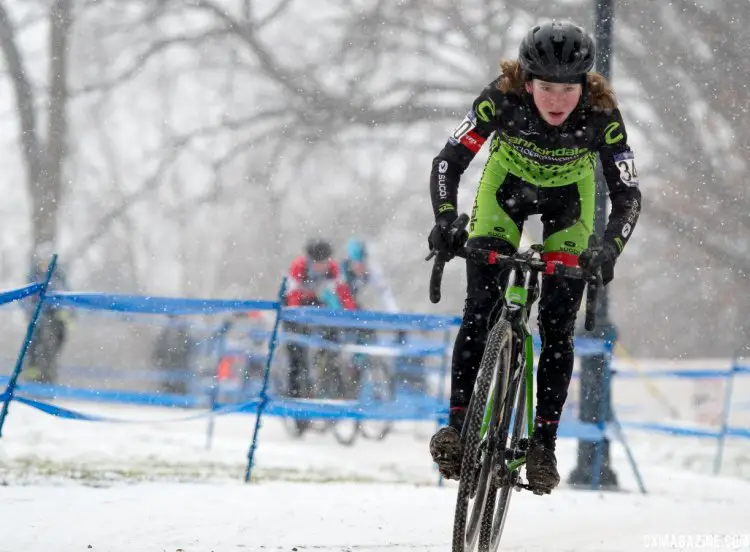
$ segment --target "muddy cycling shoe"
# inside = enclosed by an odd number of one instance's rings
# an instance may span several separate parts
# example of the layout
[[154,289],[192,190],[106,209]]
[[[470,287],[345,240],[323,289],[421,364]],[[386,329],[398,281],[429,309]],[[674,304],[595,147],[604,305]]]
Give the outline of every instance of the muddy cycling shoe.
[[557,469],[554,449],[546,447],[542,442],[532,440],[529,444],[526,456],[526,474],[529,485],[536,494],[548,494],[560,483],[560,477]]
[[448,426],[440,429],[432,436],[429,445],[430,452],[434,462],[437,464],[439,472],[445,479],[459,480],[461,468],[462,452],[460,433],[455,427]]

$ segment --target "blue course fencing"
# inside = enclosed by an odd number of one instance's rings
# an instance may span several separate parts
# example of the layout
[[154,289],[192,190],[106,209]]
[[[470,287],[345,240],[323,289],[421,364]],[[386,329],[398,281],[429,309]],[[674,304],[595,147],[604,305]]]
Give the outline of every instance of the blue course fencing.
[[[183,395],[75,387],[33,383],[16,384],[18,370],[9,378],[0,379],[7,382],[7,390],[2,396],[6,406],[12,400],[65,419],[117,423],[132,423],[126,420],[89,414],[49,403],[44,399],[71,399],[161,406],[208,407],[208,412],[181,419],[208,418],[207,446],[211,441],[215,416],[231,413],[256,413],[256,424],[248,455],[246,479],[250,479],[262,415],[309,419],[334,420],[345,419],[391,421],[422,420],[443,420],[447,415],[447,401],[439,389],[437,396],[415,393],[387,402],[365,402],[358,400],[335,400],[295,399],[269,394],[270,366],[278,343],[298,343],[320,349],[340,349],[346,352],[404,359],[431,360],[441,383],[447,378],[451,331],[460,324],[460,318],[453,316],[356,312],[310,308],[281,308],[282,288],[277,301],[241,301],[186,299],[91,293],[44,293],[45,284],[33,284],[7,295],[13,300],[35,293],[40,293],[40,304],[73,309],[115,313],[127,316],[138,314],[178,315],[182,316],[265,310],[276,311],[273,330],[265,332],[256,331],[256,338],[270,341],[266,356],[262,384],[253,397],[229,404],[219,402],[218,385],[211,386],[206,394]],[[441,332],[445,335],[441,341],[412,339],[399,343],[390,340],[332,342],[317,336],[279,332],[280,322],[354,330],[385,331],[404,333]],[[571,421],[563,424],[559,435],[600,442],[605,436],[605,427]],[[232,351],[225,339],[229,325],[223,324],[211,329],[217,359]],[[609,345],[598,341],[582,339],[577,346],[583,354],[597,354],[610,349]],[[130,371],[124,377],[141,381],[164,377],[151,371]],[[113,377],[112,370],[98,372],[94,377]],[[16,366],[22,365],[26,343]]]
[[[53,256],[44,282],[31,284],[19,289],[0,293],[0,304],[15,301],[38,293],[38,300],[12,374],[8,377],[5,391],[0,396],[2,407],[0,414],[0,438],[11,400],[23,403],[49,414],[69,419],[93,421],[124,421],[94,416],[63,408],[22,395],[16,396],[16,391],[63,398],[97,400],[118,398],[121,402],[137,402],[141,404],[164,405],[169,398],[162,395],[157,398],[149,394],[94,391],[87,389],[67,389],[49,385],[29,384],[18,385],[18,379],[42,309],[45,305],[91,310],[104,310],[125,313],[186,315],[197,314],[202,315],[209,314],[268,310],[276,313],[267,360],[266,372],[268,372],[275,347],[284,282],[277,301],[188,299],[83,293],[47,293],[47,288],[56,266],[57,257]],[[206,439],[211,440],[214,415],[228,409],[219,408],[215,392],[211,398],[211,412],[206,416],[210,419]],[[263,410],[267,402],[265,381],[259,400],[254,402],[257,408],[256,434]],[[224,338],[230,323],[225,323],[214,335],[219,355],[223,352]],[[247,408],[251,403],[247,403],[240,406]],[[254,446],[250,453],[251,458]]]
[[718,474],[721,469],[725,444],[727,437],[743,438],[750,438],[750,428],[730,427],[729,422],[733,404],[732,398],[736,377],[750,375],[750,366],[743,365],[735,358],[728,369],[715,369],[693,370],[680,369],[668,370],[651,370],[646,373],[628,372],[617,372],[617,379],[633,379],[637,378],[662,379],[716,380],[724,379],[724,392],[721,407],[721,420],[720,427],[714,429],[703,427],[693,427],[682,425],[637,421],[624,422],[623,426],[635,429],[667,434],[674,436],[712,438],[717,440],[716,452],[714,458],[714,473]]
[[[64,419],[118,423],[144,423],[89,414],[46,402],[53,399],[69,399],[142,405],[207,409],[175,420],[207,418],[206,444],[210,447],[215,417],[232,413],[249,413],[257,416],[249,449],[245,480],[250,481],[263,415],[305,419],[335,420],[344,419],[390,421],[420,420],[443,421],[447,416],[447,399],[441,392],[447,376],[452,333],[461,322],[460,317],[448,316],[331,310],[314,308],[282,308],[284,282],[275,301],[189,299],[92,293],[46,293],[57,260],[54,256],[45,281],[0,293],[0,305],[35,295],[39,298],[12,373],[8,376],[0,376],[0,383],[6,386],[0,397],[0,438],[11,400]],[[74,387],[18,381],[26,352],[33,337],[40,310],[45,305],[113,314],[124,319],[136,314],[181,316],[241,313],[251,311],[268,311],[274,314],[272,329],[251,329],[252,338],[267,343],[262,354],[234,347],[226,338],[232,323],[227,321],[205,328],[210,338],[204,341],[217,361],[235,355],[262,364],[261,378],[250,394],[238,394],[228,401],[217,382],[190,393],[172,393],[109,389],[88,385]],[[429,369],[440,383],[435,397],[420,391],[405,394],[387,402],[351,400],[293,399],[271,392],[271,364],[280,343],[298,343],[316,349],[330,349],[403,360],[408,370],[408,360],[430,361]],[[612,435],[624,445],[639,483],[640,477],[624,438],[623,427],[638,430],[717,439],[716,472],[720,469],[724,443],[727,437],[750,438],[750,429],[729,426],[733,381],[736,376],[750,374],[750,367],[734,363],[731,369],[704,371],[675,370],[653,371],[643,374],[621,372],[611,375],[616,378],[725,378],[727,382],[722,414],[722,426],[714,431],[641,421],[588,424],[565,418],[561,424],[559,436],[600,443]],[[320,336],[298,334],[281,330],[281,322],[301,325],[378,332],[394,332],[411,335],[410,339],[400,342],[378,338],[364,343],[351,339],[334,342]],[[143,382],[160,380],[166,376],[151,370],[130,370],[126,373],[103,369],[89,372],[79,368],[77,374],[85,378]],[[577,356],[602,355],[611,358],[613,343],[594,339],[576,338]],[[415,334],[424,333],[443,334],[441,339],[416,339]],[[190,373],[168,375],[175,379],[191,379]],[[538,353],[540,342],[536,336],[535,348]],[[419,365],[414,370],[425,370]]]
[[37,292],[40,295],[26,332],[19,355],[5,391],[3,394],[3,402],[0,411],[0,439],[2,436],[2,431],[8,412],[10,402],[13,398],[18,378],[22,369],[24,358],[29,346],[40,315],[44,299],[57,262],[57,256],[54,255],[48,268],[44,282],[40,284],[33,283],[17,290],[12,290],[2,294],[2,303],[6,303],[13,302],[32,295]]

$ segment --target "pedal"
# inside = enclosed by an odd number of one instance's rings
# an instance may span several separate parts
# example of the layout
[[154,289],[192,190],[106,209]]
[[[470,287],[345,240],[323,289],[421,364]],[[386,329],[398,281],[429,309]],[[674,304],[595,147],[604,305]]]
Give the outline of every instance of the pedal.
[[526,449],[516,448],[512,449],[506,449],[504,452],[504,456],[507,462],[512,462],[516,460],[525,459],[526,453]]
[[518,483],[517,488],[531,491],[535,495],[540,496],[547,495],[551,494],[552,489],[544,489],[537,487],[535,487],[529,484],[523,483]]

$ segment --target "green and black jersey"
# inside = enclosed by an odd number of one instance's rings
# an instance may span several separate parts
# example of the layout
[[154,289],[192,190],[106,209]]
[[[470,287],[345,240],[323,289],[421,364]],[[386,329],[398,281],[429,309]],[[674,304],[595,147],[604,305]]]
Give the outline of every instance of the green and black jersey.
[[471,110],[449,138],[447,144],[433,162],[430,184],[433,209],[436,218],[449,211],[457,211],[457,194],[460,177],[486,141],[490,140],[490,153],[479,187],[473,210],[470,236],[498,237],[518,248],[523,219],[530,214],[541,214],[545,223],[545,249],[577,254],[586,247],[588,235],[593,231],[596,155],[600,158],[612,205],[604,238],[622,251],[637,221],[641,206],[641,195],[632,151],[628,145],[625,127],[619,109],[605,110],[587,105],[579,106],[559,128],[549,125],[541,118],[530,96],[501,92],[498,88],[499,79],[489,84],[475,101]]

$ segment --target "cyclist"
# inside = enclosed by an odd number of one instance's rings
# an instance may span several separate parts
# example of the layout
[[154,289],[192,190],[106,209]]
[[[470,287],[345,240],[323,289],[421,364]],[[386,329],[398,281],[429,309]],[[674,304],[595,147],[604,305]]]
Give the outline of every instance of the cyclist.
[[[357,237],[351,237],[347,242],[345,249],[345,257],[341,263],[342,274],[352,294],[358,310],[365,310],[367,302],[362,297],[366,289],[373,288],[378,292],[382,309],[388,312],[398,312],[397,304],[391,290],[378,265],[370,255],[365,240]],[[359,385],[364,370],[372,369],[374,359],[367,354],[359,352],[353,355],[351,365],[352,370],[353,390],[360,391]],[[353,330],[353,336],[358,345],[377,344],[377,335],[375,330],[362,327]]]
[[[305,253],[292,261],[288,276],[288,288],[285,299],[285,306],[313,306],[354,310],[356,306],[346,283],[341,277],[338,264],[332,258],[333,248],[327,240],[313,239],[307,243]],[[293,397],[303,397],[309,395],[309,372],[306,346],[299,343],[291,342],[287,346],[290,363],[288,394]],[[290,332],[304,335],[309,333],[309,329],[295,323],[286,323],[286,329]]]
[[[386,312],[398,312],[396,301],[379,268],[368,255],[366,244],[362,239],[352,238],[348,242],[346,248],[346,258],[342,263],[342,271],[360,310],[362,306],[359,297],[361,292],[370,284],[374,284],[379,292],[382,305]],[[408,382],[421,392],[426,389],[425,372],[425,357],[413,356],[399,356],[394,361],[394,370],[398,375],[399,382]],[[407,331],[401,330],[396,333],[394,344],[400,347],[406,346],[409,340]],[[362,329],[358,333],[358,343],[365,343],[372,342],[374,338],[374,332]]]
[[[590,270],[601,268],[605,285],[612,280],[615,263],[633,232],[642,205],[633,154],[628,144],[624,123],[611,87],[601,75],[591,71],[596,53],[592,38],[581,28],[569,22],[551,22],[532,27],[521,43],[517,60],[501,60],[501,74],[481,92],[432,165],[430,186],[435,222],[427,243],[448,261],[464,243],[510,255],[518,249],[524,221],[529,215],[540,214],[543,223],[544,259]],[[539,323],[542,347],[537,376],[537,403],[533,435],[526,455],[528,484],[549,492],[559,484],[555,453],[556,435],[571,376],[574,359],[573,339],[575,318],[581,302],[584,281],[544,275],[539,306]],[[444,478],[459,479],[461,452],[460,432],[485,346],[492,308],[502,295],[495,282],[503,282],[499,268],[467,262],[467,293],[462,324],[454,346],[448,426],[440,429],[430,440],[430,452]],[[490,140],[490,153],[476,193],[468,232],[452,232],[457,214],[457,188],[462,174],[486,140]],[[600,157],[612,207],[601,247],[587,248],[594,223],[596,154]]]
[[343,277],[347,284],[358,309],[363,309],[361,295],[364,290],[372,285],[378,291],[383,309],[387,312],[397,312],[398,308],[391,290],[387,284],[380,268],[370,256],[366,242],[360,238],[353,237],[348,240],[345,250],[345,257],[340,264]]

